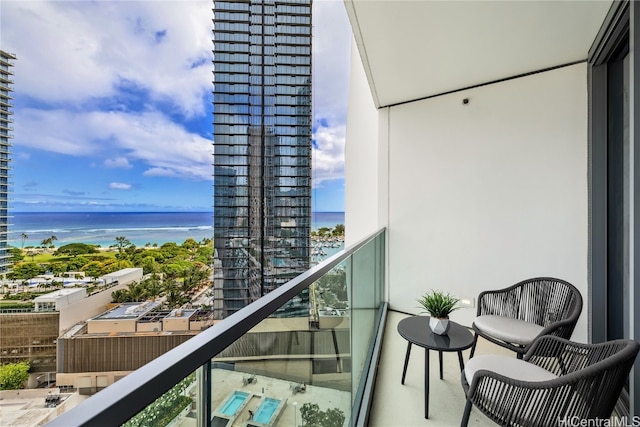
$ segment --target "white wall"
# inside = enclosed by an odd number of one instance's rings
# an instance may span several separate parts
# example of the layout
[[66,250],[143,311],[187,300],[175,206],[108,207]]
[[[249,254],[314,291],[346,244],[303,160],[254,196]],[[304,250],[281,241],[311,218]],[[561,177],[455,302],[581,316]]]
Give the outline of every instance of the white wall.
[[355,42],[352,42],[351,55],[350,90],[348,104],[348,114],[345,153],[345,214],[346,246],[355,243],[380,228],[378,215],[380,194],[379,178],[378,113],[373,102],[362,63]]
[[[587,71],[584,63],[547,72],[389,108],[389,134],[388,267],[391,308],[414,313],[419,312],[415,298],[430,289],[443,289],[461,297],[476,297],[481,290],[503,288],[523,279],[538,276],[555,276],[572,282],[587,298]],[[361,196],[348,200],[356,190],[350,180],[356,173],[368,177],[371,172],[362,165],[360,171],[352,171],[354,152],[347,151],[347,216],[365,222],[368,200]],[[460,310],[451,315],[454,320],[469,326],[476,314],[474,308]],[[587,315],[585,306],[573,338],[584,342],[587,337]],[[361,146],[362,156],[369,156],[368,151]],[[347,231],[359,224],[347,223]],[[470,98],[465,106],[462,98]]]
[[108,304],[112,301],[111,294],[114,291],[127,288],[127,283],[122,282],[117,285],[65,306],[60,309],[59,329],[61,334],[77,323],[84,321],[105,311]]

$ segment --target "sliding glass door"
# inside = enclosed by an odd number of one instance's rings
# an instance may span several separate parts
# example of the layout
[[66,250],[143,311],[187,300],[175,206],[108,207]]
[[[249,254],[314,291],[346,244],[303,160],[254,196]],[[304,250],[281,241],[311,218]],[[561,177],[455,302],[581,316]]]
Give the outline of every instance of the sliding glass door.
[[[640,104],[640,6],[634,2],[615,2],[589,53],[589,299],[590,340],[597,342],[620,338],[640,339],[640,309],[640,289],[636,284],[636,278],[640,273],[640,216],[640,131]],[[617,411],[620,416],[640,414],[640,362],[636,361],[636,366],[619,402]]]

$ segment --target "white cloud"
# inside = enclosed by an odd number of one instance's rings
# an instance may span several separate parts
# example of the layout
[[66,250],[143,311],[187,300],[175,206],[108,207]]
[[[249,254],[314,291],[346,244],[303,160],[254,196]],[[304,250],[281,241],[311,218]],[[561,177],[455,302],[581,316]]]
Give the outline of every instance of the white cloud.
[[346,123],[350,65],[351,43],[352,38],[344,3],[342,0],[314,0],[313,6],[313,100],[315,117],[325,118],[332,122],[340,124]]
[[127,158],[125,157],[116,157],[118,158],[111,159],[107,159],[104,161],[104,165],[109,168],[116,168],[129,169],[132,167]]
[[322,187],[323,182],[329,180],[344,179],[344,152],[350,61],[351,32],[344,4],[342,0],[315,0],[313,4],[313,22],[314,26],[313,49],[313,108],[316,127],[314,134],[315,146],[313,150],[313,188]]
[[131,184],[123,183],[113,182],[109,184],[109,189],[120,190],[129,190],[133,187],[132,186]]
[[[99,150],[100,146],[91,141],[93,127],[89,120],[91,114],[76,113],[64,110],[44,110],[24,108],[15,110],[15,132],[14,143],[17,147],[26,148],[34,148],[64,154],[77,156],[90,155]],[[104,129],[99,132],[102,136],[108,130]]]
[[314,188],[322,187],[323,180],[324,181],[344,178],[344,159],[345,137],[346,128],[344,125],[334,126],[319,126],[314,133],[315,146],[313,150],[313,163],[312,168]]
[[171,177],[176,176],[176,174],[173,170],[165,168],[155,167],[147,170],[142,174],[145,176],[158,176]]
[[117,95],[122,84],[147,91],[152,100],[170,101],[182,114],[189,116],[206,114],[203,98],[211,92],[211,34],[212,2],[207,0],[182,1],[2,1],[2,48],[17,54],[15,84],[25,94],[45,102],[85,102],[93,99]]
[[[145,167],[144,176],[204,180],[211,180],[213,159],[211,141],[175,123],[176,116],[205,117],[209,114],[212,73],[211,54],[212,2],[208,0],[154,1],[42,1],[2,0],[2,48],[17,54],[15,67],[16,95],[28,97],[30,108],[15,108],[15,146],[43,150],[71,156],[85,156],[108,167],[119,168],[140,164]],[[344,5],[341,0],[315,0],[313,7],[314,36],[313,41],[314,115],[327,120],[327,126],[317,127],[314,136],[317,147],[313,150],[314,186],[321,186],[323,181],[344,178],[344,144],[351,35]],[[144,94],[145,104],[136,113],[128,97],[132,92]],[[171,110],[166,114],[158,112],[158,100]]]
[[210,180],[213,172],[211,165],[213,153],[212,141],[189,132],[166,116],[158,112],[148,112],[134,113],[97,111],[85,112],[72,112],[65,110],[48,110],[22,109],[16,112],[16,128],[14,145],[75,156],[100,156],[108,158],[104,165],[115,167],[131,166],[128,159],[142,162],[152,168],[161,168],[172,172],[175,177],[199,180]]

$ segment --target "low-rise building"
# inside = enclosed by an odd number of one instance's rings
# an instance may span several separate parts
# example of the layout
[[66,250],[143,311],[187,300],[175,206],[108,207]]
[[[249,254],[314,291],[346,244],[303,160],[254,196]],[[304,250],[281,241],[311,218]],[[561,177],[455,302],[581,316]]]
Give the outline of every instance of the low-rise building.
[[87,293],[85,288],[68,288],[66,289],[60,289],[44,295],[39,296],[34,299],[35,306],[34,309],[36,312],[51,311],[59,311],[63,308],[75,302],[86,298]]
[[0,364],[24,361],[29,362],[31,375],[28,386],[35,387],[39,382],[52,381],[57,370],[57,341],[59,336],[72,328],[77,324],[104,312],[111,300],[111,293],[116,290],[126,288],[129,283],[142,279],[142,268],[128,268],[102,277],[104,283],[112,285],[87,297],[87,288],[81,287],[65,288],[34,298],[35,306],[33,310],[9,310],[0,312]]
[[[30,364],[30,372],[35,376],[48,372],[56,372],[56,341],[59,335],[59,312],[55,311],[43,312],[17,312],[0,313],[0,365],[25,361]],[[38,385],[30,382],[33,386]]]
[[191,338],[214,323],[212,311],[192,309],[164,310],[160,308],[160,302],[148,301],[146,302],[124,303],[75,326],[58,338],[57,356],[58,362],[57,385],[77,388],[81,394],[92,394],[109,385],[169,350]]
[[111,283],[130,283],[134,281],[138,281],[142,280],[143,276],[143,268],[125,268],[112,273],[110,273],[101,277],[107,285]]

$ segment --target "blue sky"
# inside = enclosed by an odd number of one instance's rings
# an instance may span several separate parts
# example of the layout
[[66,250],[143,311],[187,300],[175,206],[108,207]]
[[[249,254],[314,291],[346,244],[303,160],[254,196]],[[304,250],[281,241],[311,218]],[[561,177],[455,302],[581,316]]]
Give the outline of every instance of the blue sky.
[[[208,211],[212,209],[213,162],[211,101],[212,81],[212,1],[65,1],[2,0],[0,4],[0,48],[17,55],[14,71],[13,207],[13,211]],[[313,74],[314,145],[313,156],[313,210],[318,211],[344,211],[344,144],[351,33],[342,1],[314,0]]]

